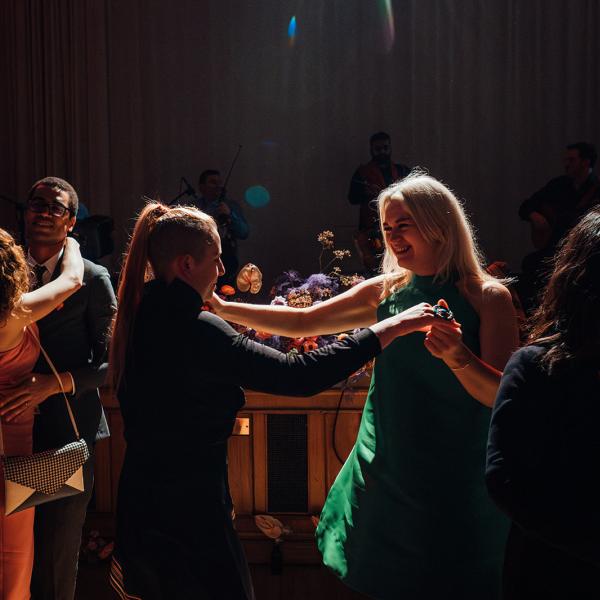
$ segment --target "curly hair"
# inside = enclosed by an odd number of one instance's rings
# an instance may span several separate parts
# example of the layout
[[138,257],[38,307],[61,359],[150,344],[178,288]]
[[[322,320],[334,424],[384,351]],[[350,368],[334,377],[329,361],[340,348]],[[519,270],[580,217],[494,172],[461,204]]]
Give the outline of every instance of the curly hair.
[[600,209],[596,208],[588,212],[573,228],[562,242],[554,259],[554,267],[542,295],[540,305],[532,317],[530,324],[529,343],[548,347],[541,363],[549,373],[571,366],[591,366],[597,369],[600,365]]
[[22,295],[28,291],[29,287],[29,268],[27,264],[23,250],[9,233],[0,228],[0,326],[4,325],[10,315],[18,304]]

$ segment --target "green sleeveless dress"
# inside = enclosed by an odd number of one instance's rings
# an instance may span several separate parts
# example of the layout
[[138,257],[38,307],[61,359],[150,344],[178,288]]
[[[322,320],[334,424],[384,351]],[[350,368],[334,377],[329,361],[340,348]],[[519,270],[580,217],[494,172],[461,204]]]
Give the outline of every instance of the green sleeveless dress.
[[[488,497],[484,481],[487,434],[491,411],[468,394],[448,367],[424,347],[424,333],[418,332],[397,339],[376,359],[373,376],[355,445],[329,492],[316,534],[323,560],[348,586],[379,599],[496,600],[500,594],[501,570],[508,523]],[[441,285],[433,281],[433,277],[416,276],[407,285],[383,301],[378,308],[379,321],[421,302],[436,303],[439,298],[445,298],[462,326],[464,343],[479,356],[479,318],[452,281]]]

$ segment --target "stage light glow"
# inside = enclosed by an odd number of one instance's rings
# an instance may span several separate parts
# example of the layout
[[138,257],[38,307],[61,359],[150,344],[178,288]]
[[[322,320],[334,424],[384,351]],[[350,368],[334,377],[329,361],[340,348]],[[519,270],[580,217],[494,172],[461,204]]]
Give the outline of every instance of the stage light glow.
[[295,41],[296,33],[296,15],[292,16],[289,22],[288,29],[288,35],[290,46],[293,46]]
[[395,24],[391,0],[378,0],[379,8],[382,19],[384,48],[386,53],[390,53],[395,41]]
[[244,196],[245,200],[248,204],[254,208],[260,208],[266,206],[270,201],[270,195],[267,189],[260,185],[256,185],[250,187],[246,189]]

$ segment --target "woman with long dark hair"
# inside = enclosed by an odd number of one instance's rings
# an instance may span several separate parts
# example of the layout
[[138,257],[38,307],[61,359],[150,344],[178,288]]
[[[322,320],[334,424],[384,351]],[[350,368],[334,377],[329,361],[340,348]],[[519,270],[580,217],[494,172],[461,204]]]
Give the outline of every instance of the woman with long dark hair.
[[[111,349],[112,379],[123,415],[127,448],[119,485],[117,513],[117,537],[111,580],[120,597],[148,600],[247,599],[254,596],[245,557],[233,527],[227,481],[226,451],[236,414],[245,402],[242,387],[284,395],[313,395],[348,376],[398,336],[429,327],[436,320],[431,305],[419,304],[343,340],[303,355],[289,356],[246,339],[213,313],[202,310],[203,300],[211,296],[218,278],[225,272],[221,260],[221,244],[214,219],[196,209],[151,203],[142,210],[135,227],[119,285],[119,304]],[[438,324],[450,332],[458,327],[453,321]]]
[[529,344],[515,353],[505,369],[492,417],[487,458],[487,485],[492,498],[513,521],[505,554],[504,599],[559,598],[600,598],[600,497],[597,480],[600,469],[600,436],[597,429],[600,418],[600,210],[596,209],[585,215],[562,242],[538,310],[532,317]]

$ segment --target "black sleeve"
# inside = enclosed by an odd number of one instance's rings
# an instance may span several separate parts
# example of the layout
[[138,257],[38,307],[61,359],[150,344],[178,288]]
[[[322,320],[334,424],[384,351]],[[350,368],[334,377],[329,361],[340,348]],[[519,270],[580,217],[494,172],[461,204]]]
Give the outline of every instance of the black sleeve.
[[[505,368],[492,414],[487,451],[486,480],[489,494],[500,509],[527,533],[582,559],[597,562],[600,556],[600,545],[598,541],[598,509],[586,510],[581,498],[574,498],[572,479],[562,460],[564,452],[560,447],[560,413],[553,409],[557,406],[556,385],[542,372],[533,348],[523,348],[515,353]],[[585,506],[593,504],[585,501]]]
[[535,211],[539,211],[539,207],[544,198],[541,195],[542,189],[523,201],[519,208],[518,214],[521,220],[529,221],[531,213]]
[[355,205],[362,204],[370,199],[367,197],[366,188],[367,183],[360,173],[360,169],[356,169],[351,180],[348,195],[348,199],[351,204]]
[[76,397],[88,390],[96,388],[103,384],[106,378],[108,368],[107,353],[111,325],[116,309],[116,299],[108,271],[103,268],[86,283],[90,286],[88,304],[85,318],[87,331],[92,354],[92,359],[87,365],[71,372],[75,383]]
[[194,348],[190,349],[197,357],[195,362],[207,380],[217,383],[227,383],[262,392],[293,396],[310,396],[325,390],[353,373],[381,351],[379,340],[371,330],[365,329],[343,340],[305,354],[286,354],[253,341],[238,333],[222,319],[208,312],[204,312],[199,315],[193,338]]

